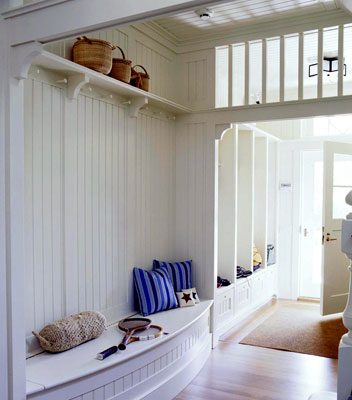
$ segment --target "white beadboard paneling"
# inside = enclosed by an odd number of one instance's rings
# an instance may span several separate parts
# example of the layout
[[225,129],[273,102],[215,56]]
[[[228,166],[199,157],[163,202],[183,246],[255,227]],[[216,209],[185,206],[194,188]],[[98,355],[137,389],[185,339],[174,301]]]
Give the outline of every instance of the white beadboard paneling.
[[25,83],[25,174],[25,198],[26,304],[27,337],[31,339],[31,330],[39,331],[46,324],[70,314],[90,309],[101,310],[111,322],[134,311],[132,285],[132,270],[134,266],[150,268],[154,258],[173,260],[175,255],[175,158],[176,146],[175,123],[154,112],[140,113],[136,120],[128,118],[128,109],[118,104],[113,104],[82,94],[74,101],[67,100],[63,89],[29,78]]
[[62,185],[61,162],[62,134],[62,113],[61,90],[47,84],[30,80],[25,80],[25,187],[25,242],[26,264],[26,302],[27,310],[26,314],[27,334],[29,335],[32,329],[38,330],[45,324],[61,316],[63,311],[62,268],[62,204],[61,199]]
[[179,54],[177,58],[176,78],[179,83],[176,88],[176,93],[177,101],[194,109],[200,109],[215,108],[215,49],[216,48],[205,51],[196,51],[191,53]]
[[215,128],[205,123],[185,124],[181,123],[178,127],[176,141],[176,247],[176,255],[178,259],[193,259],[194,263],[193,272],[194,285],[199,289],[200,295],[205,297],[212,296],[214,282],[211,278],[214,274],[214,203],[215,161]]
[[[150,84],[150,91],[162,97],[169,98],[171,87],[175,78],[172,75],[172,60],[149,46],[146,45],[146,41],[142,41],[136,40],[136,58],[132,65],[139,64],[145,67],[151,77]],[[138,71],[143,71],[142,69],[138,69]]]

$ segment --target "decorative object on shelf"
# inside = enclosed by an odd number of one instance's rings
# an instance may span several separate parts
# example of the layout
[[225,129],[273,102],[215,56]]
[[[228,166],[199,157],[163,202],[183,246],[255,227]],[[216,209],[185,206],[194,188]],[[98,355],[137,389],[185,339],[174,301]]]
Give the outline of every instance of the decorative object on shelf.
[[257,249],[255,244],[253,244],[253,271],[254,271],[258,270],[261,266],[262,260],[262,258],[260,254]]
[[184,307],[194,306],[196,304],[191,290],[184,290],[181,292],[176,292],[177,300],[178,298],[179,307],[183,308]]
[[61,319],[49,324],[40,331],[39,334],[33,331],[33,335],[38,339],[42,348],[47,351],[54,353],[65,351],[77,346],[85,342],[100,336],[106,328],[106,320],[105,316],[98,312],[94,311],[86,311]]
[[[329,77],[331,73],[338,72],[338,64],[339,62],[338,57],[338,53],[336,52],[325,52],[323,58],[323,72],[326,72]],[[309,64],[309,69],[308,73],[309,77],[313,77],[318,75],[318,63],[312,63],[314,64]],[[347,67],[345,63],[343,65],[343,75],[346,76],[347,74]],[[345,61],[344,57],[343,59],[343,63]]]
[[236,274],[237,279],[242,278],[248,277],[248,276],[252,275],[252,271],[248,270],[246,270],[242,267],[241,266],[237,266],[237,276]]
[[267,247],[267,265],[271,265],[275,264],[276,260],[275,253],[275,249],[274,245],[270,244],[268,244]]
[[106,41],[98,39],[91,39],[84,36],[81,38],[79,37],[73,46],[73,61],[81,65],[107,75],[110,73],[112,66],[112,51],[116,48],[112,44]]
[[[136,65],[132,67],[131,84],[131,85],[146,91],[149,91],[150,81],[150,77],[146,69],[141,65]],[[140,72],[136,71],[136,67],[141,67],[144,71],[145,72]]]
[[163,261],[153,260],[153,269],[156,271],[164,270],[163,271],[168,274],[170,280],[174,288],[175,292],[180,292],[184,289],[190,289],[193,287],[192,282],[192,260],[185,261],[181,262],[169,262]]
[[188,289],[183,289],[182,292],[189,291],[193,292],[192,293],[192,296],[194,300],[195,304],[199,304],[200,302],[199,295],[198,297],[197,291],[195,287]]
[[229,279],[224,279],[219,276],[217,276],[217,287],[227,286],[231,285],[231,281],[227,280]]
[[131,77],[131,69],[132,61],[126,59],[124,52],[119,46],[115,47],[120,50],[123,58],[113,58],[112,61],[112,68],[110,72],[110,76],[115,79],[122,81],[126,83],[130,83]]
[[145,316],[161,311],[178,307],[177,301],[173,287],[169,277],[168,273],[161,269],[157,271],[146,271],[135,267],[133,271],[134,283],[139,305],[140,313]]

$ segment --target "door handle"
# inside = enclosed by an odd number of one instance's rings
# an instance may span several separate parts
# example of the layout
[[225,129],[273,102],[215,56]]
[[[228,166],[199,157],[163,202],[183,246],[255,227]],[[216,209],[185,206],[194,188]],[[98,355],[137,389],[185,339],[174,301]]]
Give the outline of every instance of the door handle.
[[304,237],[307,237],[308,233],[308,229],[306,228],[304,228]]
[[327,233],[326,236],[326,241],[335,241],[338,239],[336,238],[332,238],[330,237],[330,233]]

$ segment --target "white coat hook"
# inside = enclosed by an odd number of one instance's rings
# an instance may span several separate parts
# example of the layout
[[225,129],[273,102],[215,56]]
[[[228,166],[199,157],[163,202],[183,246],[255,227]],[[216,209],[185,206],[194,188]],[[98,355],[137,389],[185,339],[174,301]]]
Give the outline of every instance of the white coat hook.
[[38,74],[40,74],[41,70],[40,72],[40,69],[37,69],[36,72]]
[[131,105],[132,101],[131,103],[131,100],[126,101],[122,102],[122,105]]
[[113,95],[111,94],[107,95],[105,95],[101,97],[101,99],[108,100],[112,100],[113,99]]
[[92,92],[92,87],[89,86],[88,88],[89,92]]
[[161,112],[153,112],[153,115],[158,115],[162,116],[163,114],[163,112],[159,111]]
[[176,116],[170,116],[166,119],[171,120],[176,120]]
[[68,81],[65,77],[64,79],[58,80],[55,82],[58,83],[67,84],[68,82]]

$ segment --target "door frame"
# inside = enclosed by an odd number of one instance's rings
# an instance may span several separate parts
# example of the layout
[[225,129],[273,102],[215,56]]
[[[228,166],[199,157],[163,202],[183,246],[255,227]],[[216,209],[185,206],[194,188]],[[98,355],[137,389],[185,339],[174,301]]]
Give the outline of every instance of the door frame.
[[292,191],[292,202],[293,212],[292,214],[291,249],[297,249],[297,251],[293,252],[290,260],[291,264],[289,269],[291,273],[291,299],[299,299],[299,289],[301,268],[299,264],[301,253],[300,229],[302,210],[301,198],[302,192],[302,176],[303,172],[301,158],[303,151],[323,151],[323,144],[325,141],[352,142],[352,135],[350,136],[343,136],[339,137],[333,136],[316,137],[304,139],[289,140],[280,142],[280,146],[286,146],[292,150],[293,154],[293,168]]

